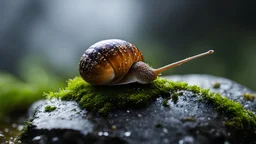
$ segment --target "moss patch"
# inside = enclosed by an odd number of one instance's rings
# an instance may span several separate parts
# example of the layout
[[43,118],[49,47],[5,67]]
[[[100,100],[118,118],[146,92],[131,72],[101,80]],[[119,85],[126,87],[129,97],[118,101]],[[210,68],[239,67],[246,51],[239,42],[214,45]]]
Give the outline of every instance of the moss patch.
[[256,98],[256,94],[245,93],[243,96],[245,100],[252,101],[254,101]]
[[10,74],[2,72],[0,72],[0,121],[2,120],[4,116],[6,116],[10,114],[16,115],[16,112],[20,114],[22,112],[26,112],[28,107],[34,102],[38,100],[43,98],[42,94],[46,91],[52,90],[56,90],[60,87],[64,86],[64,84],[60,78],[54,74],[45,70],[41,64],[35,65],[35,66],[31,64],[27,64],[28,68],[25,69],[24,72],[18,73],[25,76],[22,76],[22,80]]
[[124,85],[116,86],[93,86],[83,81],[80,77],[77,77],[68,81],[68,86],[64,89],[57,92],[50,92],[45,94],[50,98],[59,98],[63,100],[74,100],[78,102],[81,107],[89,111],[107,115],[109,111],[116,109],[135,108],[142,107],[150,103],[160,96],[166,98],[170,97],[170,92],[173,93],[183,90],[190,91],[194,93],[199,95],[199,102],[206,102],[212,105],[220,115],[224,115],[227,119],[225,123],[227,127],[229,126],[242,129],[255,128],[256,126],[256,115],[252,112],[244,109],[242,105],[227,98],[220,95],[221,94],[210,92],[210,89],[203,89],[195,85],[190,86],[184,82],[174,82],[161,78],[156,79],[153,83],[147,85],[135,84]]
[[162,104],[164,107],[168,107],[169,106],[168,101],[171,99],[169,98],[165,98],[162,103]]
[[177,103],[179,95],[177,93],[173,93],[172,95],[172,99],[174,103]]
[[196,122],[196,119],[193,117],[185,117],[181,120],[184,122]]
[[170,89],[178,89],[175,87],[171,88],[167,86],[163,86],[166,84],[166,81],[162,79],[159,79],[155,82],[149,85],[133,84],[126,85],[110,86],[92,86],[84,81],[79,77],[77,77],[68,81],[68,86],[64,89],[62,89],[58,92],[50,92],[46,94],[49,98],[57,97],[63,100],[74,100],[78,102],[81,107],[86,109],[86,110],[98,113],[105,115],[110,111],[114,109],[123,109],[129,107],[137,108],[142,107],[150,103],[154,100],[161,95],[164,97],[170,96]]
[[158,123],[154,126],[157,128],[162,128],[164,126],[160,123]]
[[22,129],[20,134],[19,135],[17,139],[19,142],[23,137],[27,137],[28,135],[29,130],[33,127],[32,123],[33,119],[28,120],[30,121],[25,121],[24,124],[23,129]]
[[51,106],[49,105],[45,107],[45,112],[51,112],[55,110],[56,108],[56,106]]
[[213,88],[217,89],[221,87],[219,86],[222,85],[218,82],[214,82],[213,84]]

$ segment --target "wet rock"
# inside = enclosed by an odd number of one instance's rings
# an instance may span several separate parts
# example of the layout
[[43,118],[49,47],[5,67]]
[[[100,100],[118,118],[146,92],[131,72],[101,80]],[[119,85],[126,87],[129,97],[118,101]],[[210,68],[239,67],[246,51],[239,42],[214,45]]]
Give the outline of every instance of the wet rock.
[[[183,76],[175,75],[173,76],[166,76],[165,78],[169,80],[176,81],[182,81],[186,82],[191,85],[195,84],[196,85],[200,86],[200,87],[209,89],[214,92],[219,93],[224,96],[228,97],[230,99],[240,103],[247,109],[256,112],[256,103],[255,99],[254,101],[247,100],[244,96],[244,94],[249,93],[256,93],[249,89],[235,82],[225,78],[208,75],[185,75]],[[219,87],[216,88],[216,82],[219,86]]]
[[[32,119],[25,132],[21,137],[23,142],[32,143],[117,143],[146,144],[153,144],[176,143],[184,144],[201,143],[251,143],[256,142],[253,136],[256,134],[254,129],[250,132],[244,132],[243,130],[228,128],[224,126],[225,117],[217,113],[213,106],[204,101],[200,102],[194,92],[181,90],[175,102],[172,98],[166,100],[165,105],[162,104],[164,100],[161,96],[149,105],[143,108],[137,109],[116,110],[109,113],[108,117],[104,117],[90,113],[85,110],[80,109],[76,102],[70,101],[62,101],[54,99],[38,103],[34,108]],[[170,76],[165,78],[171,80],[186,81],[190,84],[196,84],[204,88],[210,88],[212,91],[220,93],[235,101],[240,102],[245,108],[256,112],[256,106],[255,101],[248,101],[243,98],[243,93],[253,93],[249,89],[227,79],[205,75],[187,75],[183,76]],[[55,106],[55,110],[48,112],[44,111],[46,106]],[[215,82],[219,83],[218,87],[214,86]],[[174,93],[170,93],[171,98]]]

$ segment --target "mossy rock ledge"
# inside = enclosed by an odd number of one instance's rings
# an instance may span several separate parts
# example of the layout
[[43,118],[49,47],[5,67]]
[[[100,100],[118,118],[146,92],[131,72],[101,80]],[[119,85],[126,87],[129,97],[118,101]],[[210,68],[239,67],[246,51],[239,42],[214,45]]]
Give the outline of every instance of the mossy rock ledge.
[[[27,123],[20,137],[23,143],[78,143],[82,142],[89,143],[125,143],[138,144],[187,143],[255,143],[256,127],[256,101],[248,100],[242,96],[246,93],[252,94],[253,92],[245,87],[227,79],[208,75],[187,75],[181,76],[177,75],[163,78],[159,78],[150,84],[144,85],[133,83],[133,84],[117,86],[93,86],[86,83],[79,77],[69,80],[67,87],[56,92],[52,92],[46,93],[47,100],[35,103],[32,107],[31,119]],[[214,86],[218,82],[218,87]]]

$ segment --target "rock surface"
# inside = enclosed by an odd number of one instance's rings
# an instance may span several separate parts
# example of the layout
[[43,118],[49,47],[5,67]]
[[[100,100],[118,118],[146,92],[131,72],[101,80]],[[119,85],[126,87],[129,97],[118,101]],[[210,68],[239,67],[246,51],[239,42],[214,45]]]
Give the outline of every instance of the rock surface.
[[[219,93],[227,97],[232,100],[240,103],[247,109],[256,112],[256,101],[249,101],[245,99],[244,99],[243,95],[246,93],[256,93],[249,89],[237,83],[225,78],[207,75],[185,75],[183,76],[175,75],[173,76],[166,76],[165,78],[169,80],[176,81],[182,81],[186,82],[191,85],[195,84],[196,85],[201,86],[199,87],[210,89],[211,91]],[[214,86],[217,82],[219,84],[219,88],[214,88]]]
[[[80,109],[76,102],[69,101],[51,100],[42,101],[32,106],[35,112],[31,115],[33,119],[26,132],[21,138],[23,142],[32,143],[117,143],[146,144],[153,144],[176,143],[182,144],[205,143],[255,143],[256,141],[253,137],[256,133],[255,132],[243,134],[245,133],[236,129],[229,129],[224,126],[223,122],[224,118],[217,113],[214,108],[205,102],[199,102],[198,97],[189,91],[180,91],[181,93],[176,102],[170,99],[165,107],[162,103],[164,100],[160,97],[154,102],[145,108],[137,109],[133,109],[119,110],[111,112],[108,117],[97,116]],[[195,84],[201,87],[211,89],[211,91],[220,93],[229,98],[242,104],[245,108],[256,112],[256,102],[243,99],[243,93],[253,93],[249,89],[234,82],[223,78],[206,75],[187,75],[183,76],[169,76],[164,78],[176,81],[185,81],[191,84]],[[56,106],[56,110],[49,112],[45,112],[45,107],[49,105]],[[217,81],[219,87],[213,86]]]

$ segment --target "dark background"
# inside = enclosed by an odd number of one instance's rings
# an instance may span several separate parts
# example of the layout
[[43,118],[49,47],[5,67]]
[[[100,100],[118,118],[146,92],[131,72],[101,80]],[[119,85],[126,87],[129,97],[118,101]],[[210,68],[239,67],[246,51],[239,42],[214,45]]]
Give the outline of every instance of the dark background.
[[229,78],[242,84],[256,91],[255,81],[256,67],[255,63],[256,59],[256,15],[255,1],[217,1],[213,0],[207,1],[203,0],[193,1],[184,0],[159,2],[154,0],[134,1],[130,0],[124,1],[115,0],[107,1],[91,0],[93,1],[79,0],[75,1],[61,0],[50,1],[40,0],[35,1],[3,0],[0,3],[0,71],[9,72],[19,77],[20,73],[21,65],[33,63],[46,68],[49,71],[53,72],[66,79],[78,75],[78,65],[80,57],[87,47],[96,42],[104,39],[117,38],[126,40],[134,44],[143,52],[146,62],[155,67],[159,67],[164,65],[211,49],[215,49],[215,54],[188,63],[164,73],[164,75],[171,74],[189,74],[193,73],[208,74]]

